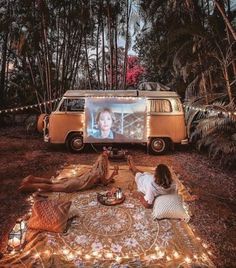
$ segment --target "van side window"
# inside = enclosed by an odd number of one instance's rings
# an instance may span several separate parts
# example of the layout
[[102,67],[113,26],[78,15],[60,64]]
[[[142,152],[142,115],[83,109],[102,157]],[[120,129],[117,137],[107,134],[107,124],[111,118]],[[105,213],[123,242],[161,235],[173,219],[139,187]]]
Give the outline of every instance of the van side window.
[[172,100],[172,104],[173,110],[177,112],[181,112],[182,110],[182,105],[180,100],[176,98]]
[[61,105],[59,109],[59,111],[72,111],[70,112],[84,111],[85,99],[65,99]]
[[150,100],[150,112],[161,112],[165,113],[172,112],[172,109],[170,101],[165,99],[156,99],[154,100]]

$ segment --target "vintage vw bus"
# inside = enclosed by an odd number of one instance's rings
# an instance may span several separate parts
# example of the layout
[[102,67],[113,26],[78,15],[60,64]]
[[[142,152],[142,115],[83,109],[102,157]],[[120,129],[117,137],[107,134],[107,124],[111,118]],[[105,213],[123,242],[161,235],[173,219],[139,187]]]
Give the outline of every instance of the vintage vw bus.
[[[86,144],[106,144],[141,143],[147,146],[147,151],[154,154],[161,154],[173,147],[174,143],[183,144],[187,143],[183,108],[181,102],[177,93],[170,91],[155,91],[125,90],[109,91],[69,90],[63,96],[56,110],[44,118],[43,130],[44,136],[44,141],[53,144],[66,144],[69,150],[73,152],[81,152]],[[110,136],[105,137],[101,135],[102,131],[100,128],[103,124],[98,117],[104,111],[110,122]]]

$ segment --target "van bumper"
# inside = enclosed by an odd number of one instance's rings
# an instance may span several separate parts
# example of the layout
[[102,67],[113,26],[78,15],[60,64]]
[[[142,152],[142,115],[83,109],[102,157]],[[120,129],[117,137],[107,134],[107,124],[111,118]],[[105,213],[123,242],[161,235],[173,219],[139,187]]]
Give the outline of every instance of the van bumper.
[[181,140],[181,144],[184,145],[185,145],[189,143],[188,139],[183,139],[185,140]]

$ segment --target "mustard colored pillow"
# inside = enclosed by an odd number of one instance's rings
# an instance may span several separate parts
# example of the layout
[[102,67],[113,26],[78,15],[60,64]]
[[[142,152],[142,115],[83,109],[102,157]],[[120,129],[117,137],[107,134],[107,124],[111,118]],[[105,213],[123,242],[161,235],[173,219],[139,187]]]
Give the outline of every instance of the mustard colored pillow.
[[155,199],[153,209],[152,215],[154,219],[181,219],[187,222],[190,220],[190,217],[185,209],[183,205],[182,198],[176,193],[172,193],[174,194],[168,194],[159,196]]
[[29,220],[28,221],[28,227],[32,229],[43,230],[51,232],[55,232],[60,233],[64,231],[65,230],[68,218],[70,206],[71,206],[71,202],[67,202],[56,200],[39,200],[34,203],[32,210],[32,214]]

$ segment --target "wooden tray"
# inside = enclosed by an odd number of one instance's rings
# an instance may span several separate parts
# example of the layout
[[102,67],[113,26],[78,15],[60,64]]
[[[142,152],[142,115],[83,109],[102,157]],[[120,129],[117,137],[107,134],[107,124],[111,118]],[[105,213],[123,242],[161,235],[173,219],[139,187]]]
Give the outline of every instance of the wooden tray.
[[98,202],[104,205],[108,206],[112,206],[117,205],[123,203],[125,199],[125,195],[123,194],[121,199],[117,199],[105,196],[107,195],[105,194],[99,194],[98,192],[97,197]]

